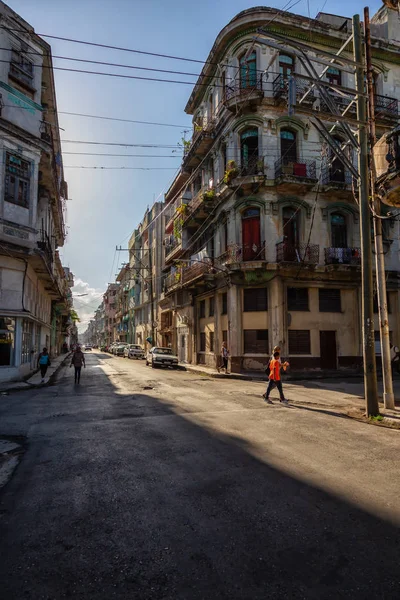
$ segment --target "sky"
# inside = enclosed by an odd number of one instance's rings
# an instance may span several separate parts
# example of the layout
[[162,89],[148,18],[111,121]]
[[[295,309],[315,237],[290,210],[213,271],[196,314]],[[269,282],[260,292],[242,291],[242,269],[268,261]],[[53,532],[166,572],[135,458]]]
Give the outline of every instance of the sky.
[[[107,284],[114,280],[119,265],[127,259],[127,252],[115,252],[116,246],[126,248],[131,233],[140,222],[146,209],[167,190],[180,163],[179,148],[149,148],[77,144],[76,141],[87,141],[178,146],[183,136],[190,137],[191,119],[183,110],[194,85],[156,82],[55,70],[57,102],[59,111],[176,125],[172,127],[161,125],[145,125],[59,114],[62,139],[75,142],[63,142],[63,161],[70,199],[67,203],[67,242],[60,252],[63,265],[70,267],[75,276],[74,305],[81,319],[80,329],[84,330],[95,309],[100,303]],[[203,0],[197,3],[180,0],[8,0],[7,4],[33,26],[38,33],[205,61],[220,30],[239,12],[262,3],[243,0]],[[161,73],[86,63],[54,58],[54,67],[180,80],[194,84],[201,69],[201,64],[108,49],[68,42],[44,37],[52,47],[53,56],[109,62],[140,67],[180,71],[190,75]],[[276,0],[267,5],[276,8],[292,7],[291,12],[313,17],[320,11],[348,16],[363,11],[364,2],[354,1],[350,4],[342,0],[302,0],[289,4],[283,0]],[[149,155],[145,157],[77,155],[68,153],[136,154]],[[371,16],[380,8],[382,2],[376,1],[370,5]],[[80,168],[93,166],[114,168],[103,169]]]

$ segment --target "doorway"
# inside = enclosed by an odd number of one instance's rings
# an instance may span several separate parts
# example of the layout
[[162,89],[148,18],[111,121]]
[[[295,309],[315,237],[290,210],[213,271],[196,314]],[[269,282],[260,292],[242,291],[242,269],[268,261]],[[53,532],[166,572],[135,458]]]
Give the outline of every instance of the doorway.
[[321,369],[337,369],[337,360],[336,337],[336,331],[320,331],[320,365]]
[[261,246],[260,217],[260,210],[257,208],[247,208],[242,215],[242,237],[243,247],[242,260],[245,261],[260,260]]

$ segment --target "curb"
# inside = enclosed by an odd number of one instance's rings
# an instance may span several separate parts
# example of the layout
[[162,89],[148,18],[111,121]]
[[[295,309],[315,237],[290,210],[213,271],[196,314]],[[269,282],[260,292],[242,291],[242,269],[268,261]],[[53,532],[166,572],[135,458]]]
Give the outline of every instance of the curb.
[[45,387],[51,384],[54,380],[60,369],[65,365],[66,361],[70,358],[72,353],[67,353],[64,358],[57,366],[53,372],[49,377],[47,382],[43,383],[29,383],[29,381],[21,382],[16,382],[7,387],[0,387],[0,394],[10,392],[15,392],[28,390],[40,388]]
[[[316,373],[294,373],[284,375],[283,381],[309,381],[312,374],[312,379],[322,380],[327,379],[359,378],[362,377],[362,373]],[[238,373],[231,373],[227,375],[222,373],[210,373],[194,368],[185,366],[185,370],[190,373],[199,374],[208,377],[218,379],[230,379],[246,381],[260,381],[264,382],[268,380],[268,375],[250,375]]]

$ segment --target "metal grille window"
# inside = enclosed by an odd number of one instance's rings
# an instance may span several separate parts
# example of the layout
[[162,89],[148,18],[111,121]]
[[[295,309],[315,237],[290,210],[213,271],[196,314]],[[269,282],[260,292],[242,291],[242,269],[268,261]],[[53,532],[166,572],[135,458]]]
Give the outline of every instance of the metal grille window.
[[5,180],[5,200],[12,203],[28,208],[29,206],[29,196],[31,171],[30,164],[19,156],[6,151]]
[[319,312],[341,312],[341,289],[319,289]]
[[[378,314],[378,300],[377,293],[374,293],[373,298],[373,309],[375,314]],[[390,298],[389,293],[387,293],[387,309],[389,314],[391,313]]]
[[206,336],[205,332],[201,332],[200,335],[200,352],[205,352],[206,348]]
[[223,293],[222,296],[222,309],[221,314],[227,314],[227,293]]
[[18,50],[12,49],[11,53],[10,70],[9,72],[10,76],[18,80],[18,81],[31,87],[33,86],[33,63],[25,57],[24,53]]
[[30,362],[32,345],[33,341],[32,339],[33,329],[33,324],[31,321],[23,320],[22,327],[22,342],[21,359],[21,363],[24,364]]
[[302,354],[311,354],[310,330],[289,330],[288,334],[289,342],[289,355]]
[[288,311],[309,311],[309,305],[308,288],[293,288],[289,287],[287,290],[287,295]]
[[210,352],[214,352],[214,332],[210,332],[209,337],[209,350]]
[[0,366],[10,366],[14,364],[14,343],[15,323],[15,319],[8,317],[0,317]]
[[205,300],[201,300],[199,303],[199,316],[200,318],[204,318],[205,316]]
[[211,317],[215,316],[214,315],[215,308],[214,297],[210,297],[209,300],[209,316]]
[[248,289],[244,289],[244,312],[261,311],[268,311],[268,305],[267,288],[250,288]]
[[263,354],[268,354],[268,330],[244,330],[244,353]]
[[222,341],[227,343],[228,339],[228,334],[227,330],[223,330],[222,333]]

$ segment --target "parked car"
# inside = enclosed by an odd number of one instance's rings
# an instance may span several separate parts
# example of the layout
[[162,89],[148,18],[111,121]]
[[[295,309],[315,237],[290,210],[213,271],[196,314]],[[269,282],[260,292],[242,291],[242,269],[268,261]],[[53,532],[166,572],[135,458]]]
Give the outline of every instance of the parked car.
[[114,355],[119,356],[124,356],[124,352],[125,348],[127,345],[126,343],[120,343],[114,347]]
[[124,349],[124,357],[131,358],[139,359],[143,359],[144,357],[144,352],[143,348],[139,345],[135,344],[128,344]]
[[114,342],[109,346],[109,352],[112,354],[114,354],[114,349],[116,348],[117,344],[118,343]]
[[167,367],[178,368],[178,357],[173,354],[172,349],[164,347],[153,347],[148,351],[146,359],[146,365],[151,364],[152,368],[161,367]]
[[92,346],[88,344],[86,346],[85,344],[84,350],[87,351],[92,351]]

